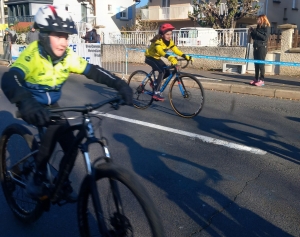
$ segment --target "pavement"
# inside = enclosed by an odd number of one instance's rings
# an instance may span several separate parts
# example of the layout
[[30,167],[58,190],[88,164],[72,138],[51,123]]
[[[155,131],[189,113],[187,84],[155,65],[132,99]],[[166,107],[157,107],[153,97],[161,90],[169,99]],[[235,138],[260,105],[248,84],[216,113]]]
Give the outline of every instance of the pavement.
[[[261,87],[253,86],[248,83],[253,80],[254,76],[253,74],[224,73],[221,71],[207,71],[186,67],[188,68],[182,69],[182,72],[189,73],[195,76],[199,79],[205,90],[210,90],[221,91],[231,93],[236,93],[277,98],[293,100],[300,100],[300,75],[296,77],[277,75],[265,75],[265,85]],[[128,63],[128,71],[127,75],[123,75],[126,80],[133,71],[139,70],[143,70],[147,72],[151,72],[151,67],[145,64]],[[0,65],[7,66],[8,62],[0,60]],[[123,76],[122,74],[116,73],[116,75]]]
[[[236,93],[253,95],[285,99],[294,100],[300,100],[300,75],[296,77],[277,75],[265,75],[265,85],[261,87],[253,86],[248,83],[253,80],[254,76],[253,74],[224,73],[221,71],[205,71],[198,69],[188,68],[188,67],[181,70],[182,72],[189,73],[195,76],[199,79],[205,90],[213,90],[226,92],[231,93]],[[134,64],[130,63],[128,66],[128,74],[124,76],[127,79],[133,71],[138,70],[143,70],[147,72],[151,72],[151,68],[147,65],[143,64]],[[123,74],[119,74],[120,76]]]

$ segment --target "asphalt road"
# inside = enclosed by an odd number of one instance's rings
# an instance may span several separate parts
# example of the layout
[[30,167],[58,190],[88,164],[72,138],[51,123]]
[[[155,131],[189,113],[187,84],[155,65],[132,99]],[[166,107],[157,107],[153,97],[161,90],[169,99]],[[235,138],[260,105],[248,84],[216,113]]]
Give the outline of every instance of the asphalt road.
[[[300,236],[300,178],[299,174],[300,154],[300,119],[299,102],[279,99],[218,92],[206,91],[206,103],[204,109],[195,119],[185,119],[177,116],[170,106],[169,101],[158,102],[146,110],[138,110],[133,107],[123,106],[119,111],[105,110],[110,115],[116,115],[112,118],[104,117],[102,124],[103,135],[109,140],[109,147],[115,162],[136,173],[140,182],[144,185],[155,203],[162,218],[167,235],[171,237],[200,236],[254,236],[267,237]],[[8,207],[2,192],[0,191],[0,237],[36,236],[51,237],[79,236],[76,218],[76,205],[70,204],[62,207],[54,206],[36,222],[27,226],[17,221]],[[96,102],[112,95],[113,91],[81,76],[72,76],[63,89],[62,106],[81,105],[85,103]],[[15,110],[0,90],[0,132],[11,122],[22,122],[13,117]],[[72,179],[77,189],[85,172],[82,161],[78,159],[72,175]],[[237,150],[238,145],[243,145],[250,150]],[[263,154],[254,153],[250,148],[259,149]],[[98,154],[93,150],[92,154],[95,158]],[[7,69],[0,67],[2,73]],[[177,129],[175,134],[170,128]],[[220,146],[213,143],[219,141]],[[123,118],[132,119],[128,122]]]

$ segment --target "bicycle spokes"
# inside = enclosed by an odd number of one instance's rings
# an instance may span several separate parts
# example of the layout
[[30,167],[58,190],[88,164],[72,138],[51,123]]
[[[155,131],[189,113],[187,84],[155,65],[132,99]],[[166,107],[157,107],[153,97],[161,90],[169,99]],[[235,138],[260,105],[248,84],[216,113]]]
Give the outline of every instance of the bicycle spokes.
[[196,78],[191,75],[183,75],[185,76],[180,76],[177,80],[172,83],[170,87],[170,92],[169,96],[171,105],[177,114],[183,117],[190,118],[196,116],[201,110],[203,106],[204,102],[204,91],[200,82]]
[[146,108],[152,103],[153,99],[152,100],[153,92],[153,86],[152,82],[151,75],[148,75],[146,72],[142,71],[136,71],[129,77],[128,82],[129,86],[132,88],[133,92],[133,102],[134,106],[141,109],[145,109]]

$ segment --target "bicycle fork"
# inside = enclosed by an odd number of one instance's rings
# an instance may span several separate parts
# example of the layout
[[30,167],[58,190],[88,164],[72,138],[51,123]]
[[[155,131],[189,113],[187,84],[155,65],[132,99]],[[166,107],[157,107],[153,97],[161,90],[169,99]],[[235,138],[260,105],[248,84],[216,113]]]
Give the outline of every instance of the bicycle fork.
[[[87,143],[82,147],[82,152],[84,156],[87,170],[87,175],[86,179],[88,180],[87,184],[89,184],[92,201],[97,221],[98,227],[101,234],[105,233],[104,236],[109,235],[109,231],[107,228],[103,215],[103,211],[100,200],[99,195],[97,184],[96,170],[95,165],[91,164],[89,155],[88,150],[88,144],[95,142],[100,143],[103,148],[104,154],[105,152],[105,157],[106,161],[111,158],[107,145],[106,139],[103,137],[99,140],[94,136],[94,132],[93,127],[88,118],[86,118],[85,125],[86,135],[88,139]],[[119,189],[116,182],[109,178],[110,189],[112,192],[114,202],[118,213],[124,214],[123,213],[122,205],[121,201]],[[97,163],[97,159],[93,164]]]
[[178,78],[177,82],[178,84],[179,89],[181,93],[184,98],[188,98],[188,95],[186,91],[185,87],[181,78]]

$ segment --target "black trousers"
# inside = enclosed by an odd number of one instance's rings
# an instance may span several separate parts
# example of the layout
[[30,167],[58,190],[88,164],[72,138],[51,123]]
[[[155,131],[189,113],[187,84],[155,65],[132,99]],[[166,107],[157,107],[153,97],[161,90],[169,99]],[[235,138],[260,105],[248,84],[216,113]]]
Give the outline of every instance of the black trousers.
[[154,71],[158,71],[159,73],[157,80],[157,84],[155,89],[157,92],[160,88],[162,80],[170,75],[170,70],[166,69],[167,65],[160,59],[156,59],[151,57],[146,57],[145,59],[145,63],[151,66]]
[[[263,46],[257,47],[258,46],[254,47],[254,59],[257,60],[265,60],[267,52],[267,46]],[[257,81],[259,77],[259,75],[261,80],[264,80],[265,72],[265,64],[261,64],[255,63],[255,78]]]
[[[47,164],[54,150],[57,143],[58,142],[64,151],[64,155],[62,160],[60,164],[61,165],[67,161],[65,160],[71,158],[66,155],[73,147],[75,141],[75,137],[72,131],[66,131],[70,126],[68,120],[64,119],[56,119],[50,122],[45,126],[47,127],[46,131],[41,139],[41,144],[39,150],[37,154],[36,159],[37,170],[41,172],[46,172]],[[60,105],[56,104],[48,108],[56,108]],[[76,148],[73,155],[77,155],[78,152]],[[59,114],[63,117],[62,113]]]

